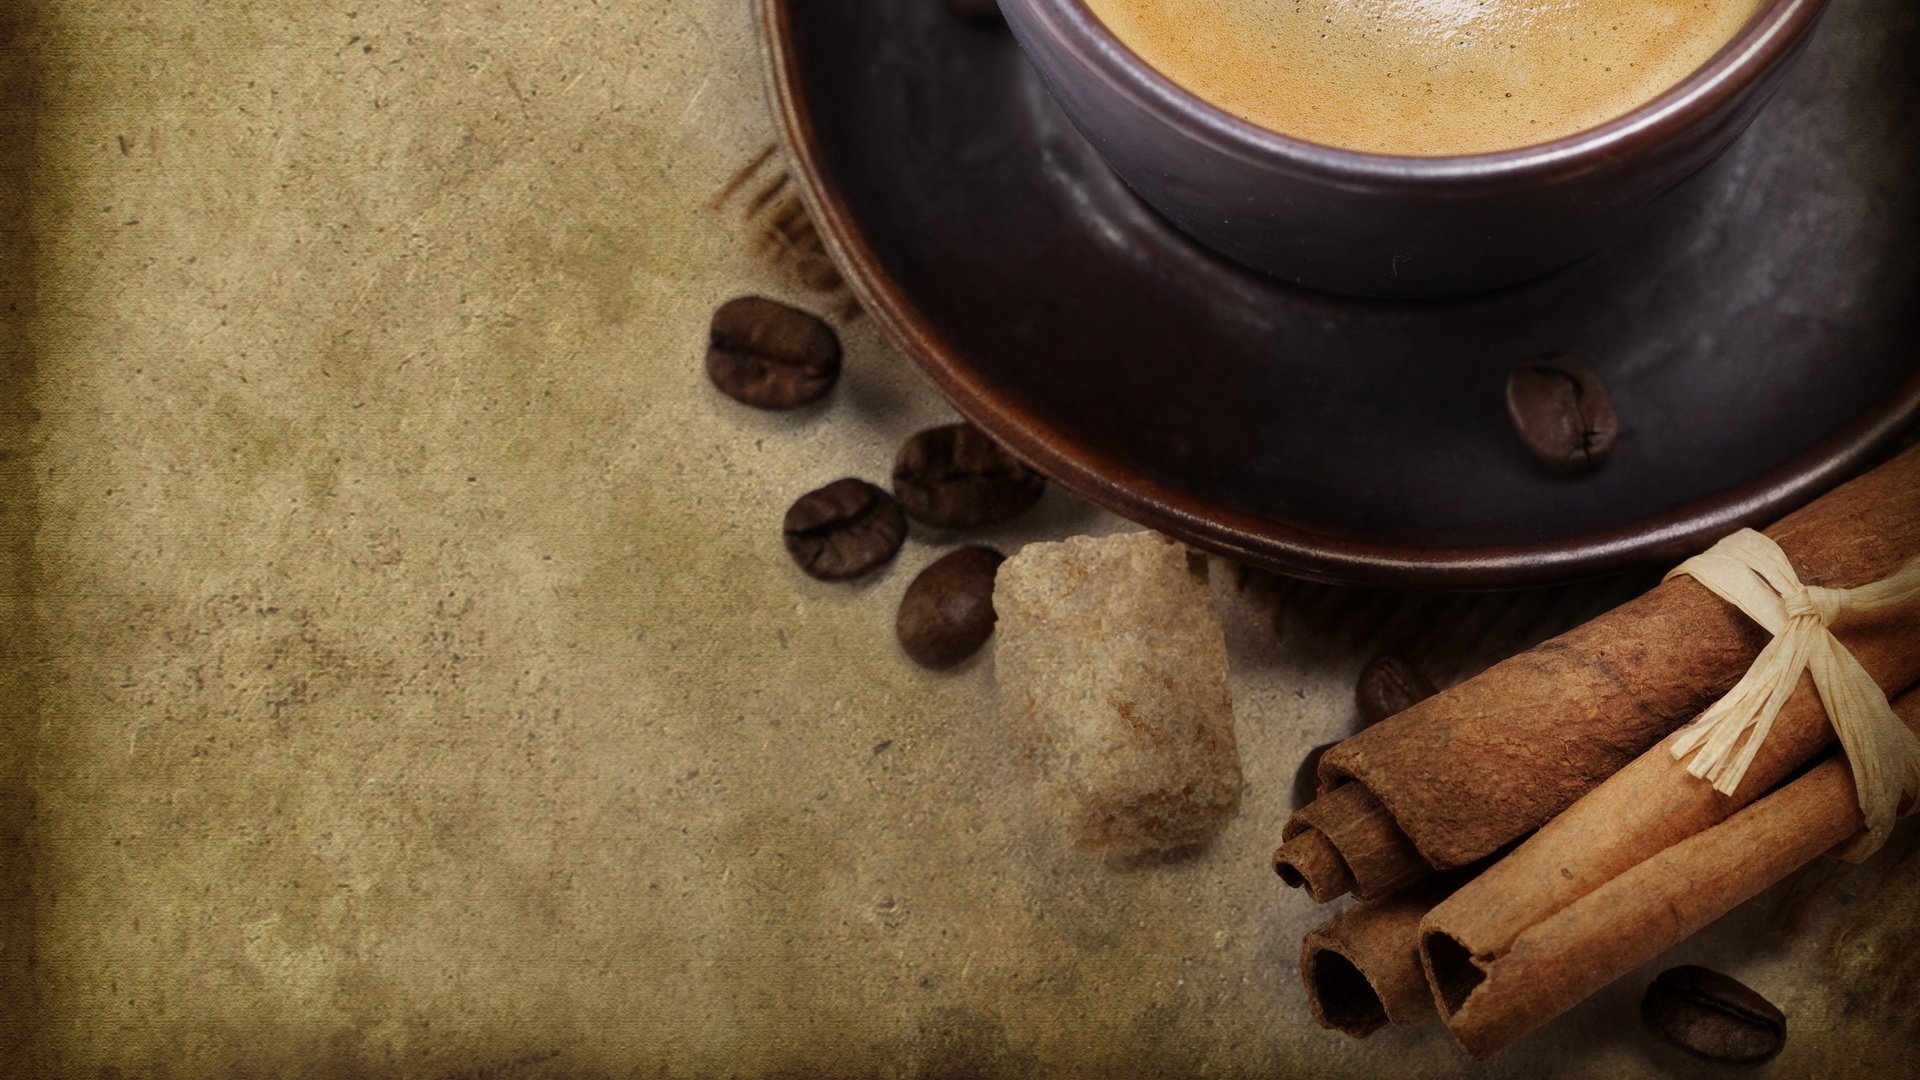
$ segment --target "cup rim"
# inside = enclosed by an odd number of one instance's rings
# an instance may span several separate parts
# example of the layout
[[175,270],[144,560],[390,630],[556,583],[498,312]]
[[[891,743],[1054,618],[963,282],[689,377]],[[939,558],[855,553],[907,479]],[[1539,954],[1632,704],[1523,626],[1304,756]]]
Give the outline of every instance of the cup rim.
[[1826,0],[1772,0],[1730,41],[1678,84],[1618,118],[1547,142],[1507,150],[1444,156],[1394,155],[1329,146],[1277,132],[1237,116],[1183,88],[1143,60],[1095,15],[1084,0],[1005,0],[1025,3],[1080,60],[1135,102],[1173,126],[1204,139],[1219,150],[1262,164],[1284,164],[1345,182],[1372,185],[1430,185],[1582,171],[1619,155],[1630,143],[1667,138],[1710,115],[1792,51],[1823,10]]

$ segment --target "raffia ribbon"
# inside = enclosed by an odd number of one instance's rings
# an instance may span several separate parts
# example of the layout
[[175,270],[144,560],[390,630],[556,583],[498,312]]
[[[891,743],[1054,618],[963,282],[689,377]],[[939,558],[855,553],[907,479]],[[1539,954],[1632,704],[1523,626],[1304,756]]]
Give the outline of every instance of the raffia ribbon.
[[1716,790],[1729,795],[1736,789],[1804,669],[1809,671],[1828,717],[1849,760],[1867,830],[1839,852],[1856,862],[1881,847],[1897,815],[1920,793],[1920,740],[1894,713],[1884,692],[1827,628],[1838,618],[1911,604],[1920,599],[1920,557],[1910,560],[1889,578],[1849,590],[1804,586],[1780,546],[1759,532],[1743,529],[1671,571],[1666,578],[1689,575],[1775,635],[1735,687],[1683,729],[1670,748],[1676,760],[1699,750],[1687,767],[1691,775],[1712,781]]

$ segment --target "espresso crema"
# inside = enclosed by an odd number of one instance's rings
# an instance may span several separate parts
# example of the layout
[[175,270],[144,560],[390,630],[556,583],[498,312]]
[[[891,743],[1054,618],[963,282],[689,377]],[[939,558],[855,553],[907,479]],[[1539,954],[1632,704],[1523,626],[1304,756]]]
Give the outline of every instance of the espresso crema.
[[1171,80],[1219,107],[1273,131],[1325,145],[1376,153],[1424,156],[1493,152],[1537,144],[1599,125],[1653,99],[1690,75],[1742,30],[1765,0],[1116,0],[1087,0],[1088,5],[1122,42]]

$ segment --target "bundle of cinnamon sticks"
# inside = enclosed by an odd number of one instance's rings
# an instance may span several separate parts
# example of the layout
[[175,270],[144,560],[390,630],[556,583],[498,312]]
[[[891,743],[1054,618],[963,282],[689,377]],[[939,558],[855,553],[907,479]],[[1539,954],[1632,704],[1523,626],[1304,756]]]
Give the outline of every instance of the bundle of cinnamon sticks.
[[[1306,937],[1300,962],[1312,1010],[1321,1024],[1359,1037],[1386,1023],[1414,1023],[1439,1015],[1470,1057],[1486,1056],[1546,1022],[1862,829],[1853,778],[1811,679],[1802,675],[1737,787],[1723,795],[1670,752],[1671,736],[1740,680],[1771,635],[1692,578],[1676,577],[1638,598],[1358,734],[1324,754],[1319,797],[1288,820],[1274,865],[1281,878],[1323,904],[1350,893],[1359,901]],[[1886,578],[1920,555],[1920,448],[1914,448],[1766,529],[1807,585],[1850,589]],[[1919,728],[1920,602],[1829,626],[1912,728]]]

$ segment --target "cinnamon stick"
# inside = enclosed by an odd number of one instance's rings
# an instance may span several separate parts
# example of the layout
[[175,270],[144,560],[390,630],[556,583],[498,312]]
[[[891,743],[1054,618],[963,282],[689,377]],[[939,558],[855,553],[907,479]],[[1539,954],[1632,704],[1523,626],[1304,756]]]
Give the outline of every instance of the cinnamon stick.
[[1309,933],[1302,943],[1301,972],[1313,1018],[1322,1026],[1361,1038],[1387,1023],[1408,1026],[1435,1018],[1434,1002],[1418,955],[1419,927],[1424,916],[1453,889],[1454,878],[1433,879],[1384,899],[1361,901]]
[[1273,856],[1274,870],[1286,885],[1296,888],[1305,888],[1313,901],[1320,903],[1328,902],[1353,890],[1356,883],[1347,862],[1333,842],[1317,829],[1309,829],[1283,843]]
[[[1497,957],[1523,932],[1656,853],[1723,820],[1762,795],[1834,742],[1834,734],[1810,677],[1803,676],[1732,796],[1687,773],[1687,762],[1675,759],[1668,749],[1677,732],[1606,780],[1433,911],[1424,931],[1427,936],[1443,935],[1474,958]],[[1888,694],[1920,680],[1920,609],[1885,613],[1870,623],[1837,624],[1835,633]]]
[[[1442,1017],[1468,1056],[1482,1058],[1536,1028],[1855,834],[1864,826],[1847,760],[1837,752],[1798,778],[1718,823],[1657,853],[1518,934],[1500,956],[1475,957],[1450,936],[1423,928],[1422,954]],[[1910,692],[1895,702],[1895,710],[1908,725],[1920,731],[1920,692]]]
[[[1285,831],[1289,840],[1315,829],[1342,859],[1360,895],[1375,895],[1433,871],[1479,860],[1545,823],[1727,691],[1768,640],[1765,631],[1690,578],[1680,578],[1368,729],[1327,752],[1319,767],[1327,794],[1295,815]],[[1784,549],[1807,584],[1846,588],[1885,577],[1920,549],[1920,448],[1913,448],[1783,519],[1766,532]],[[1375,803],[1391,821],[1386,841],[1376,836]],[[1320,805],[1357,784],[1373,801],[1345,796],[1339,804]],[[1344,838],[1367,836],[1365,856],[1342,845]],[[1339,896],[1333,883],[1319,892]]]
[[1382,805],[1361,785],[1346,785],[1314,801],[1294,816],[1282,831],[1287,842],[1275,853],[1275,871],[1290,885],[1306,888],[1314,901],[1322,903],[1350,891],[1362,900],[1379,895],[1424,876],[1425,865]]

